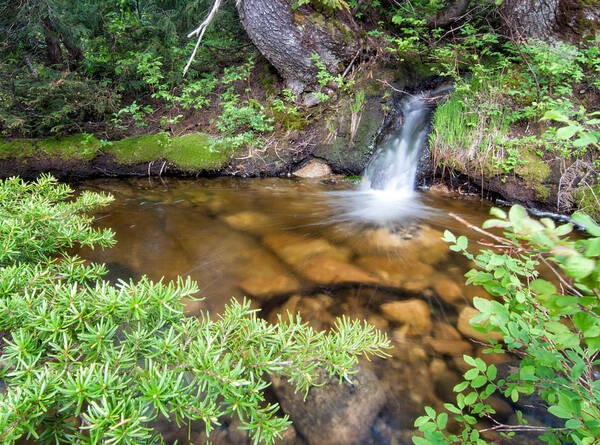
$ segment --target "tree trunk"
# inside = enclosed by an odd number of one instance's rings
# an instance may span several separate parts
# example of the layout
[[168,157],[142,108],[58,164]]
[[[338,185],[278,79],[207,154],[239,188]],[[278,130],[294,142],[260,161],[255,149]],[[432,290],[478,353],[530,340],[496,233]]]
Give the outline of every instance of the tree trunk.
[[47,58],[49,63],[53,65],[59,65],[63,63],[62,52],[58,35],[54,26],[50,18],[46,17],[41,20],[42,25],[44,32],[44,36],[46,47]]
[[597,30],[600,17],[600,5],[596,2],[585,2],[581,0],[504,0],[500,8],[500,12],[513,38],[520,40],[536,39],[546,41],[554,41],[559,40],[576,42],[582,39],[593,38]]
[[342,62],[347,61],[355,55],[361,46],[349,15],[342,20],[337,17],[347,14],[338,10],[335,17],[328,17],[306,6],[292,12],[290,0],[241,0],[237,5],[241,21],[249,36],[257,48],[272,64],[295,92],[302,91],[305,86],[315,85],[318,69],[310,56],[317,54],[329,73],[334,74],[340,72],[343,68]]

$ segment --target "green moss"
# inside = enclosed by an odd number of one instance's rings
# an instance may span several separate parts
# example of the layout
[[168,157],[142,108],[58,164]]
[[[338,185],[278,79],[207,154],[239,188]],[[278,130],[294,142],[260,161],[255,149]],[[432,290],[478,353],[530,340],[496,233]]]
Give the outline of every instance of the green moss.
[[226,165],[229,159],[229,154],[227,150],[211,147],[211,137],[205,134],[191,134],[183,136],[172,138],[166,157],[171,162],[184,169],[216,170]]
[[550,175],[551,171],[550,166],[533,151],[526,148],[522,148],[518,150],[521,154],[521,158],[525,163],[515,166],[515,173],[525,181],[526,185],[535,191],[536,197],[537,199],[544,200],[548,199],[550,195],[550,189],[542,184]]
[[158,133],[158,134],[127,138],[114,142],[104,150],[114,156],[119,163],[132,164],[145,162],[149,162],[155,160],[164,159],[171,141],[169,137],[166,133]]
[[100,141],[92,135],[88,134],[77,134],[61,138],[48,138],[37,141],[37,151],[42,154],[52,158],[59,158],[65,160],[82,160],[87,161],[93,159],[96,155],[100,146]]
[[35,140],[29,139],[17,139],[8,141],[4,140],[0,140],[0,159],[19,158],[23,158],[30,157],[34,155],[36,151],[36,147]]
[[[230,150],[226,147],[214,147],[209,136],[205,134],[192,134],[184,136],[171,138],[165,133],[127,138],[113,142],[101,150],[114,156],[117,162],[124,164],[132,164],[148,162],[158,160],[166,160],[183,169],[204,170],[216,170],[226,165],[230,158]],[[27,139],[18,139],[7,141],[0,139],[0,159],[6,159],[11,158],[22,159],[39,155],[66,160],[78,160],[87,161],[93,159],[97,155],[100,148],[100,141],[91,135],[83,134],[78,134],[63,138],[51,138],[39,140]]]
[[581,210],[585,212],[597,221],[600,222],[600,185],[595,185],[591,186],[584,186],[577,189],[575,195],[578,210]]

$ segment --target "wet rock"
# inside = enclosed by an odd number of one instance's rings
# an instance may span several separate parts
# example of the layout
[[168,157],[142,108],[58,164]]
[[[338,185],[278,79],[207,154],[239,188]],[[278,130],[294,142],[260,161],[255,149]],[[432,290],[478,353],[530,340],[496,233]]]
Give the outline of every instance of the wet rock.
[[372,314],[368,316],[367,321],[368,324],[382,331],[384,331],[388,328],[389,324],[388,320],[381,316],[376,314]]
[[297,307],[302,297],[298,295],[293,295],[285,301],[285,302],[281,307],[273,309],[270,313],[267,319],[272,325],[278,323],[278,316],[280,315],[282,320],[286,321],[290,321],[290,317],[294,317],[297,312]]
[[287,275],[277,275],[275,276],[252,276],[240,282],[239,286],[246,296],[251,296],[263,301],[276,295],[286,295],[298,291],[300,288],[300,284],[298,280],[291,276]]
[[333,259],[319,256],[311,258],[296,267],[296,269],[302,276],[311,281],[323,285],[346,284],[352,283],[370,285],[378,284],[378,280],[373,276],[361,269],[351,264]]
[[463,298],[463,294],[462,289],[456,282],[449,278],[442,275],[439,275],[435,277],[433,285],[434,289],[438,296],[448,304],[452,304],[461,301]]
[[514,414],[514,410],[510,404],[507,400],[500,396],[493,393],[486,401],[497,413],[493,415],[494,419],[500,422],[507,422],[510,417]]
[[325,177],[331,175],[332,171],[328,164],[319,161],[313,160],[298,170],[294,171],[292,174],[297,177],[309,179],[312,178],[320,178]]
[[477,332],[471,327],[470,321],[474,316],[479,314],[479,311],[477,309],[470,307],[464,307],[460,313],[457,324],[457,328],[464,336],[483,342],[488,342],[488,339],[492,339],[497,341],[501,341],[503,337],[500,332],[495,332],[483,333]]
[[340,261],[346,261],[350,258],[351,252],[348,248],[336,246],[323,239],[312,238],[298,234],[287,232],[280,232],[267,235],[263,238],[263,243],[285,262],[291,265],[298,265],[303,262],[314,256],[318,256],[325,257]]
[[472,350],[472,346],[469,342],[462,340],[451,340],[431,338],[427,338],[427,343],[436,353],[445,355],[456,356],[461,356],[464,354],[469,354]]
[[432,333],[434,338],[438,339],[447,340],[462,340],[463,338],[459,332],[451,325],[447,323],[439,321],[435,321],[433,325],[433,329]]
[[191,443],[201,444],[209,442],[214,445],[224,445],[237,444],[241,445],[250,444],[248,430],[242,429],[243,425],[237,416],[229,416],[224,419],[219,419],[221,425],[217,425],[208,436],[204,430],[202,430],[191,437]]
[[436,393],[442,401],[447,402],[454,401],[457,394],[453,392],[454,386],[462,381],[462,377],[457,373],[454,372],[449,369],[446,369],[436,374],[432,374],[432,378],[434,383]]
[[383,304],[380,308],[382,312],[389,320],[406,324],[409,328],[407,332],[408,336],[413,336],[425,334],[431,330],[432,325],[429,306],[424,301],[417,299],[411,299],[404,301],[397,301]]
[[382,285],[404,289],[410,292],[421,292],[429,286],[429,282],[435,270],[429,265],[419,262],[410,262],[398,257],[385,257],[375,256],[373,257],[363,257],[358,259],[357,264],[377,277]]
[[482,287],[478,286],[469,285],[464,288],[464,295],[472,304],[473,298],[478,297],[490,300],[494,298]]
[[285,321],[289,321],[291,317],[295,317],[298,313],[304,321],[309,322],[312,327],[317,330],[324,330],[330,328],[334,321],[334,317],[330,313],[328,309],[333,305],[334,301],[331,297],[323,294],[319,294],[314,297],[303,297],[296,295],[291,297],[279,308],[272,310],[267,320],[273,324],[278,323],[278,315],[281,315],[281,319]]
[[271,230],[274,225],[273,221],[271,217],[263,213],[252,211],[244,211],[224,216],[220,218],[231,227],[235,229],[257,234],[263,234]]
[[352,384],[345,381],[340,385],[337,379],[329,380],[326,371],[320,371],[318,381],[328,381],[325,385],[318,387],[312,387],[309,391],[305,401],[302,393],[295,393],[293,385],[288,384],[285,380],[276,377],[272,378],[273,388],[280,402],[283,411],[289,415],[299,433],[305,438],[309,444],[329,445],[348,444],[361,444],[368,435],[373,422],[385,402],[386,396],[381,383],[373,372],[364,367],[360,367],[357,373],[351,376]]
[[303,105],[308,108],[318,105],[321,101],[322,100],[313,93],[307,93],[303,95],[302,102]]
[[385,227],[371,230],[363,234],[364,242],[357,246],[362,252],[366,251],[375,252],[386,252],[390,255],[396,256],[407,262],[412,262],[416,260],[429,264],[434,264],[440,262],[448,256],[448,247],[441,239],[443,235],[440,231],[434,229],[428,226],[414,226],[401,230],[394,230]]

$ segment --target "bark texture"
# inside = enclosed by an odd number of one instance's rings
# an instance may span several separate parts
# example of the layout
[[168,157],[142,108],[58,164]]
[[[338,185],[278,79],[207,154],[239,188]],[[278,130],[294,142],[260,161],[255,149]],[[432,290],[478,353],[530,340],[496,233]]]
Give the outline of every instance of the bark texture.
[[559,9],[560,0],[503,0],[501,7],[501,13],[514,38],[520,40],[537,39],[547,41],[556,39],[558,31],[556,25]]
[[513,38],[521,40],[537,39],[547,41],[558,40],[576,42],[586,39],[594,39],[600,28],[600,1],[594,0],[504,0],[500,9],[501,14]]
[[301,90],[305,86],[315,84],[318,70],[311,58],[312,54],[318,54],[329,72],[333,74],[341,71],[341,64],[355,55],[360,46],[357,35],[347,20],[341,20],[336,17],[328,17],[305,6],[293,12],[289,0],[241,0],[237,5],[241,21],[249,36],[257,48],[271,63],[294,90]]

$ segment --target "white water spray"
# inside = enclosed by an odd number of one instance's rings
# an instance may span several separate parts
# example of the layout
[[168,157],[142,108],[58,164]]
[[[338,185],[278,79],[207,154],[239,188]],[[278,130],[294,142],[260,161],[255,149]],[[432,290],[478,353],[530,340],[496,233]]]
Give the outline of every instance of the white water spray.
[[427,213],[429,209],[419,198],[415,189],[415,185],[419,160],[428,135],[429,118],[431,113],[430,104],[431,99],[450,90],[452,86],[444,86],[428,94],[424,93],[407,98],[401,105],[404,121],[401,130],[378,148],[365,170],[362,183],[359,189],[351,192],[338,192],[333,194],[337,197],[330,204],[337,209],[338,220],[355,221],[380,225],[403,224]]

